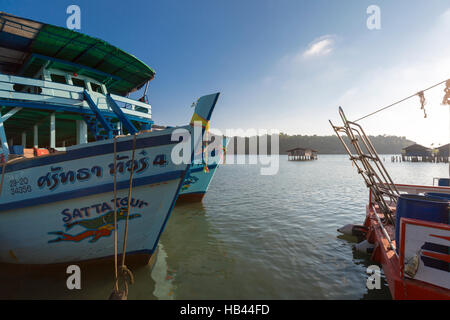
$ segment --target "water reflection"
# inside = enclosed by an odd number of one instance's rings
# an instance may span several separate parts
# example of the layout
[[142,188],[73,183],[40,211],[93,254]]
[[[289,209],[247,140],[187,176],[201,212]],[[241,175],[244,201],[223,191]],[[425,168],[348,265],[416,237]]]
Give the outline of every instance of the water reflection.
[[[167,272],[164,278],[170,285],[172,291],[169,297],[159,297],[162,298],[189,299],[198,299],[219,298],[226,294],[227,280],[233,269],[234,262],[226,247],[216,236],[220,231],[210,225],[206,207],[201,203],[187,203],[175,207],[166,229],[161,238],[160,244],[164,247],[166,255]],[[160,255],[157,260],[160,261]]]
[[[370,259],[372,255],[360,252],[359,252],[354,249],[353,248],[352,253],[353,260],[352,261],[355,265],[360,266],[365,270],[370,266],[375,265],[379,267],[381,271],[381,285],[380,289],[375,289],[369,290],[366,286],[366,292],[362,295],[361,300],[369,300],[392,299],[386,279],[381,265],[377,263]],[[352,246],[358,242],[358,237],[340,234],[337,237],[337,238],[345,241],[352,245]],[[366,280],[370,275],[366,273]]]
[[[66,283],[69,276],[66,272],[68,264],[64,264],[56,266],[37,267],[33,266],[0,265],[0,299],[107,299],[112,292],[114,280],[114,271],[113,260],[96,263],[80,264],[81,274],[81,290],[68,290]],[[152,298],[153,286],[153,282],[150,277],[151,269],[149,266],[131,267],[135,277],[141,281],[148,278],[144,286],[139,286],[139,290],[135,290],[136,284],[130,287],[129,299],[137,299],[142,298],[147,299]]]
[[[361,225],[365,216],[365,205],[369,195],[366,187],[349,162],[347,156],[323,156],[318,161],[303,163],[289,162],[286,157],[281,157],[279,173],[274,176],[260,176],[258,165],[223,165],[217,171],[203,203],[176,205],[161,237],[157,261],[153,269],[146,267],[132,268],[136,280],[134,285],[130,286],[129,299],[388,299],[392,298],[383,275],[381,290],[368,290],[366,286],[366,268],[373,264],[369,256],[351,251],[355,241],[339,235],[336,229],[348,223]],[[67,276],[65,267],[48,267],[39,269],[0,265],[0,299],[108,299],[113,285],[113,262],[82,267],[82,290],[69,291],[66,287]],[[448,175],[448,166],[439,164],[385,163],[395,182],[414,184],[431,184],[434,176]]]
[[[154,266],[129,266],[134,275],[135,283],[129,287],[128,299],[174,299],[178,294],[182,296],[192,296],[189,291],[192,285],[185,286],[177,292],[177,283],[197,283],[205,281],[205,277],[210,278],[213,283],[226,278],[227,253],[211,235],[212,231],[205,216],[206,210],[200,202],[195,204],[178,205],[174,208],[172,215],[158,247],[156,262]],[[68,264],[41,267],[0,264],[0,299],[107,299],[112,292],[114,277],[114,267],[113,260],[86,264],[80,264],[81,272],[81,290],[68,290],[66,284],[68,275],[66,272]],[[195,281],[197,276],[202,281]],[[163,236],[169,232],[170,236]]]
[[[357,265],[361,265],[366,269],[372,265],[376,265],[380,268],[381,272],[381,285],[380,289],[374,289],[370,290],[366,287],[366,291],[361,298],[361,300],[379,300],[392,299],[386,279],[383,271],[382,266],[376,263],[370,259],[370,255],[362,253],[356,252],[358,251],[353,250],[353,262]],[[366,279],[371,275],[366,274]]]

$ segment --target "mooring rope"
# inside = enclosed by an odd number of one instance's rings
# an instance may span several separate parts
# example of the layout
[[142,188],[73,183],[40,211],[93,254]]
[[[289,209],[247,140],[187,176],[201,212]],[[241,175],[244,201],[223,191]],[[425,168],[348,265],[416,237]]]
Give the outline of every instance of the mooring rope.
[[128,197],[127,212],[126,219],[124,237],[123,249],[122,258],[122,268],[126,268],[125,263],[126,250],[127,240],[128,229],[129,215],[131,200],[132,186],[133,176],[135,164],[135,159],[136,139],[137,135],[136,134],[134,135],[133,144],[132,154],[131,167],[129,184]]
[[118,245],[117,236],[117,185],[116,162],[117,156],[116,137],[114,137],[114,221],[115,225],[114,242],[115,250],[114,254],[115,258],[115,279],[114,290],[109,299],[127,299],[128,291],[128,282],[133,285],[134,281],[134,277],[132,272],[125,264],[126,251],[128,230],[129,214],[131,202],[132,185],[135,163],[135,154],[137,133],[135,134],[133,140],[132,155],[130,171],[130,176],[128,194],[128,200],[124,236],[122,257],[120,269],[120,275],[123,280],[124,289],[122,293],[119,289],[119,278],[118,255],[117,249]]
[[119,292],[118,283],[118,270],[117,243],[117,203],[116,205],[117,199],[117,165],[116,167],[117,157],[116,136],[114,136],[114,248],[115,270],[115,283],[114,288],[115,292]]
[[446,80],[440,82],[425,89],[415,93],[405,98],[377,110],[354,121],[352,122],[357,122],[373,115],[380,112],[392,107],[411,98],[416,96],[422,94],[422,96],[424,92],[429,90],[440,85],[449,81],[450,79],[446,79]]

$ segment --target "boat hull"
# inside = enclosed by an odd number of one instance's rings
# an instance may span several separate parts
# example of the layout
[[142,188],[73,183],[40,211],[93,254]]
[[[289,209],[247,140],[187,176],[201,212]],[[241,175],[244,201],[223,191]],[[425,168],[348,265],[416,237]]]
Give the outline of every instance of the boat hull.
[[208,166],[208,172],[205,172],[204,165],[202,164],[194,164],[189,170],[189,172],[187,173],[181,189],[180,194],[178,198],[178,202],[201,202],[208,189],[210,183],[213,177],[218,166],[218,164]]
[[401,266],[399,258],[395,255],[394,250],[389,249],[389,243],[380,228],[372,210],[367,205],[367,215],[365,225],[370,228],[370,232],[368,238],[376,244],[371,259],[382,265],[383,270],[393,299],[398,300],[450,300],[450,290],[432,285],[421,281],[404,278],[401,274]]
[[[368,229],[367,240],[374,244],[374,248],[371,259],[382,265],[383,270],[393,299],[400,300],[406,299],[411,300],[423,299],[428,300],[450,300],[450,294],[448,276],[448,253],[437,255],[439,258],[444,260],[437,264],[441,265],[447,261],[447,270],[441,270],[435,266],[431,268],[422,262],[425,251],[423,245],[429,241],[431,236],[433,244],[432,247],[447,247],[450,240],[450,228],[448,224],[402,218],[402,236],[399,245],[399,254],[390,247],[389,240],[383,232],[373,209],[373,205],[366,205],[366,218],[364,224]],[[409,185],[396,185],[397,189],[402,192],[414,194],[429,192],[438,192],[450,194],[450,189],[446,187],[414,186]],[[405,250],[411,246],[414,253],[420,252],[421,257],[419,258],[416,273],[412,278],[405,273],[405,261],[411,261],[411,252],[405,256]],[[420,225],[427,230],[422,235],[416,230],[412,230],[410,234],[405,237],[405,223]],[[386,225],[385,229],[395,247],[397,247],[397,242],[395,238],[395,228],[391,225]],[[369,204],[372,204],[372,195],[370,192]]]
[[[81,145],[63,154],[18,162],[6,167],[0,207],[0,262],[24,264],[49,264],[95,260],[114,256],[114,151],[114,140],[106,140],[99,143]],[[146,133],[137,136],[136,141],[133,184],[130,204],[129,225],[127,241],[127,253],[147,258],[153,253],[179,192],[189,164],[174,164],[171,160],[171,151],[174,145],[170,138],[172,129],[155,133]],[[126,216],[132,154],[133,136],[117,138],[116,146],[117,184],[116,206],[118,211],[117,229],[118,233],[119,253],[121,253]],[[193,129],[187,125],[186,130]]]
[[201,202],[206,194],[206,192],[200,192],[198,193],[194,193],[180,194],[178,198],[177,203],[186,203]]
[[226,147],[229,141],[229,138],[223,138],[222,145],[219,152],[218,157],[212,157],[210,154],[210,159],[213,159],[212,163],[208,165],[208,171],[203,163],[199,164],[194,164],[190,167],[188,172],[183,183],[177,202],[179,203],[186,202],[201,202],[206,194],[206,193],[211,182],[218,167],[220,162],[224,159]]
[[121,136],[111,139],[76,145],[51,155],[13,161],[1,166],[0,199],[0,262],[31,265],[55,264],[103,259],[115,255],[114,230],[118,233],[118,254],[122,253],[126,218],[129,219],[126,254],[150,257],[155,250],[177,198],[187,171],[194,157],[194,151],[201,148],[203,136],[220,93],[216,93],[201,97],[196,103],[194,114],[189,125],[182,127],[176,127],[154,132],[142,132],[136,135]]

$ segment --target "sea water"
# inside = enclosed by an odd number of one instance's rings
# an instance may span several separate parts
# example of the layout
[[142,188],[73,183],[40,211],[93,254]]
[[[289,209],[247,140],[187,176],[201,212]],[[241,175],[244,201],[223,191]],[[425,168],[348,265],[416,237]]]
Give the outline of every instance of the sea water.
[[[362,179],[345,155],[319,155],[319,160],[299,162],[287,160],[287,156],[280,156],[279,170],[276,175],[260,176],[260,166],[247,164],[225,164],[219,168],[202,203],[176,205],[160,240],[157,263],[151,268],[147,266],[134,269],[135,283],[129,287],[129,299],[392,299],[383,275],[381,289],[369,290],[366,286],[368,267],[374,264],[367,255],[355,253],[352,249],[354,242],[339,235],[336,229],[348,223],[362,224],[365,216],[365,205],[368,199],[368,191]],[[37,269],[0,266],[0,299],[108,299],[113,287],[113,268],[111,264],[89,265],[82,268],[81,290],[67,290],[66,283],[68,275],[64,267],[49,267]],[[391,155],[382,155],[383,162],[395,183],[432,185],[434,177],[448,177],[448,164],[422,163],[391,163]]]

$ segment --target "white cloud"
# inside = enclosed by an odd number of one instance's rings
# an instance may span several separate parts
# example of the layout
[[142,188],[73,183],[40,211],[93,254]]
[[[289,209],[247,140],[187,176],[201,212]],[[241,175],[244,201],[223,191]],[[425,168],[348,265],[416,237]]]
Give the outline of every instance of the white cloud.
[[322,57],[326,56],[332,53],[335,49],[335,45],[338,38],[336,35],[324,35],[314,40],[308,45],[306,49],[304,47],[294,52],[288,53],[278,60],[274,67],[280,72],[285,72],[289,75],[289,72],[294,72],[300,68],[302,69],[305,67],[305,63],[310,63],[312,58]]
[[326,35],[316,39],[311,43],[309,45],[307,49],[303,52],[301,56],[304,58],[308,58],[320,56],[324,56],[329,54],[334,50],[335,40],[335,36],[331,35]]

